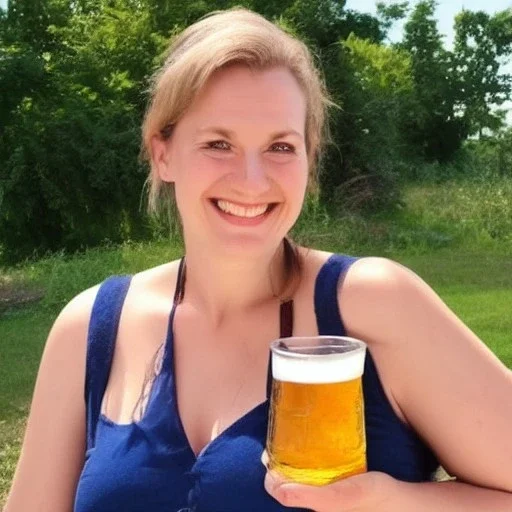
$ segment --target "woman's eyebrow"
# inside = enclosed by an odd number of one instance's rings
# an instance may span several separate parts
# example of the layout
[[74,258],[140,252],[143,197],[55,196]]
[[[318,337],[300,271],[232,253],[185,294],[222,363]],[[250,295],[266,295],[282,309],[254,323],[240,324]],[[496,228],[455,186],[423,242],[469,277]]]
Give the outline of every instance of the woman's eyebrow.
[[236,134],[232,131],[221,127],[217,127],[213,126],[211,127],[207,127],[198,129],[196,133],[200,135],[204,134],[205,133],[209,133],[216,134],[224,138],[229,138],[227,139],[234,138]]
[[[197,133],[201,135],[205,133],[213,133],[218,135],[224,138],[231,139],[237,138],[234,131],[221,127],[216,126],[212,126],[198,129]],[[285,129],[273,133],[269,136],[269,140],[273,140],[288,136],[293,136],[298,137],[302,139],[305,138],[303,134],[293,129]]]
[[271,140],[273,140],[288,136],[294,136],[298,137],[302,139],[305,138],[303,134],[293,129],[285,129],[287,130],[280,131],[273,133],[270,137]]

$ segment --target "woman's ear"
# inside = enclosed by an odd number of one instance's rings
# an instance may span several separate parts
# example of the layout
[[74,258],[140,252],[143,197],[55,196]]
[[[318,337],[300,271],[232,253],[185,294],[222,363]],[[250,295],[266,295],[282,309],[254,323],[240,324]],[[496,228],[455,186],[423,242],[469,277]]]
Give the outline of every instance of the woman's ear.
[[175,177],[172,169],[171,160],[171,142],[169,138],[165,138],[158,134],[151,137],[151,149],[153,166],[161,180],[167,182],[175,182]]

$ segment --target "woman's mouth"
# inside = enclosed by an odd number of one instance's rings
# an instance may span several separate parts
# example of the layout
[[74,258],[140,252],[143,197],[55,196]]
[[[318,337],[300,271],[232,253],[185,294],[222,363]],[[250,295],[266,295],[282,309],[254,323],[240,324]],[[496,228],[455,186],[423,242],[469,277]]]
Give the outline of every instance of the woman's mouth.
[[263,216],[273,210],[278,203],[266,203],[251,205],[243,205],[222,199],[212,199],[211,202],[219,211],[225,214],[243,219],[254,219]]

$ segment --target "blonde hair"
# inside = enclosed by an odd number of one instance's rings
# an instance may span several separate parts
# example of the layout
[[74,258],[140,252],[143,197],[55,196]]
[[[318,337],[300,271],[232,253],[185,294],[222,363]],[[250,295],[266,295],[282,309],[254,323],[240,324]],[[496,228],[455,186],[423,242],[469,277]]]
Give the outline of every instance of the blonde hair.
[[153,77],[150,89],[150,100],[142,127],[142,156],[150,162],[148,209],[150,213],[158,213],[165,209],[172,209],[174,192],[172,185],[161,180],[152,162],[151,142],[152,136],[170,137],[173,127],[186,112],[195,97],[215,71],[233,64],[241,64],[260,70],[279,66],[286,67],[294,76],[301,87],[306,98],[306,115],[305,140],[309,166],[309,188],[315,190],[317,185],[316,172],[318,156],[323,139],[324,125],[327,106],[332,105],[311,54],[306,45],[260,15],[242,7],[229,10],[213,12],[187,28],[172,41],[164,65]]

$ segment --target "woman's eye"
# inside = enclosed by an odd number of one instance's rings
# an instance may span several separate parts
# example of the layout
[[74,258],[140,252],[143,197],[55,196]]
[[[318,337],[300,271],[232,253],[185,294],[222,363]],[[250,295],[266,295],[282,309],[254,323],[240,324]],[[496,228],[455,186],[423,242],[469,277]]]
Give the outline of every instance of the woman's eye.
[[217,141],[213,141],[208,143],[207,146],[208,148],[218,150],[230,150],[230,145],[225,141],[219,140]]
[[271,146],[271,150],[274,152],[283,153],[292,153],[296,150],[295,149],[291,144],[283,143],[276,143]]

